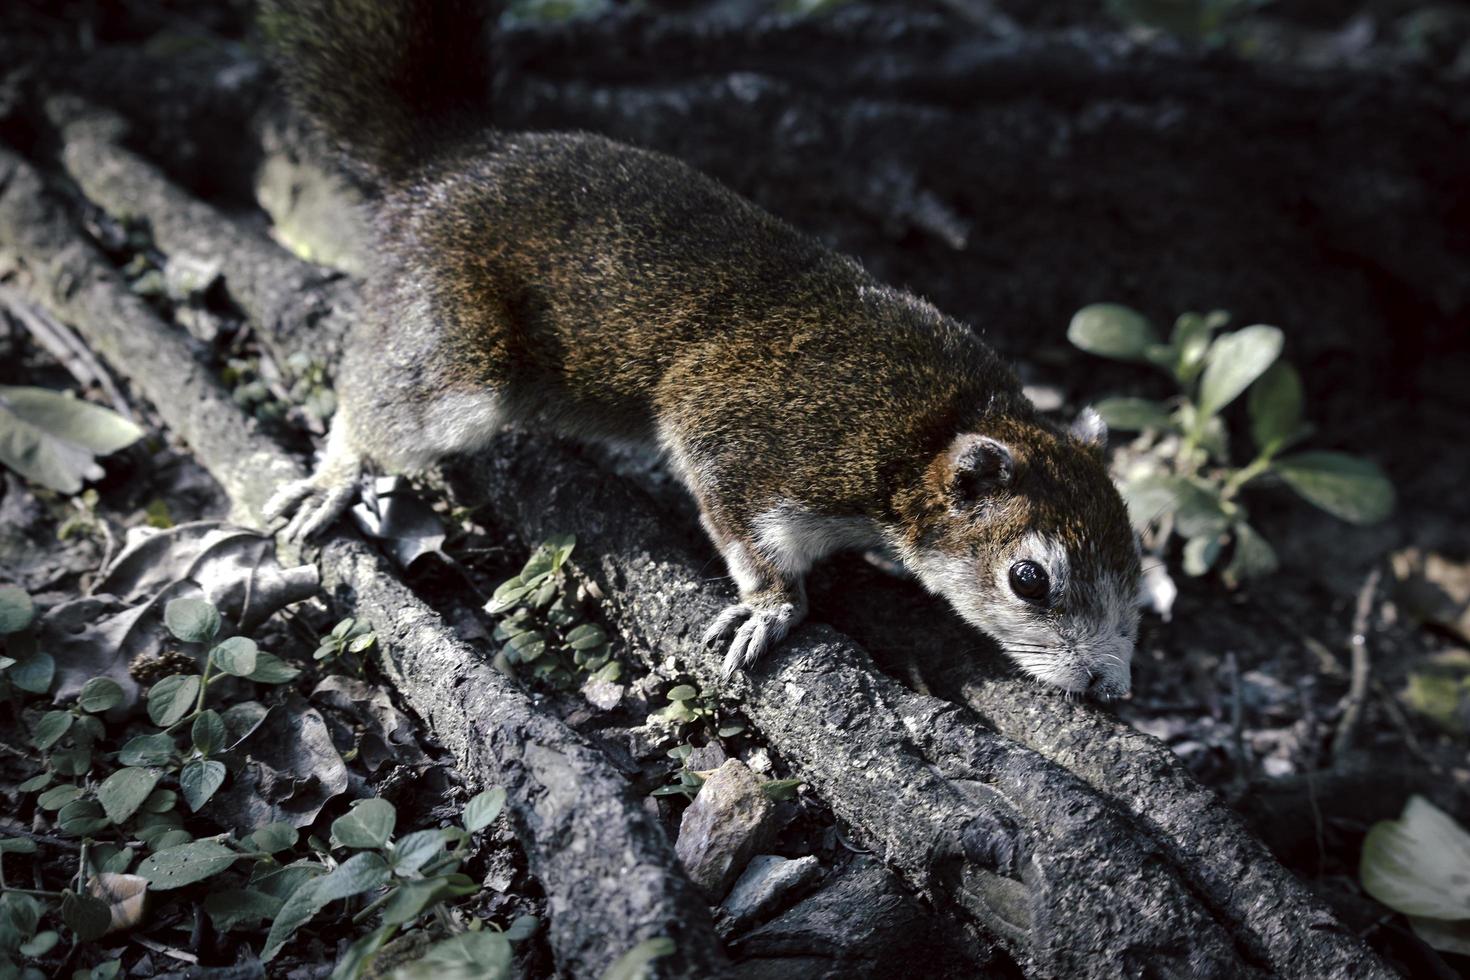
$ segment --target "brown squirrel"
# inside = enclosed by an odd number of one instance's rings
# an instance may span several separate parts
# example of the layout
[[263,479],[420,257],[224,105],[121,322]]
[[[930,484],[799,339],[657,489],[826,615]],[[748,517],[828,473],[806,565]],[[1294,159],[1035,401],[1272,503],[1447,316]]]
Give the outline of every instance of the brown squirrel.
[[838,549],[881,546],[1003,648],[1027,673],[1065,690],[1109,698],[1126,694],[1138,619],[1139,552],[1126,510],[1102,463],[1105,426],[1090,409],[1063,432],[1037,414],[1010,368],[971,331],[918,297],[876,282],[859,266],[676,160],[586,133],[508,133],[488,126],[487,4],[473,0],[264,0],[262,22],[294,102],[345,155],[348,168],[370,186],[376,253],[365,306],[337,373],[339,404],[323,461],[311,479],[285,486],[271,503],[272,519],[296,511],[287,533],[306,538],[330,524],[352,500],[364,463],[411,472],[447,454],[475,450],[507,422],[579,437],[653,444],[689,489],[741,595],[709,628],[707,641],[730,641],[723,671],[745,669],[782,640],[807,614],[804,577],[814,561]]

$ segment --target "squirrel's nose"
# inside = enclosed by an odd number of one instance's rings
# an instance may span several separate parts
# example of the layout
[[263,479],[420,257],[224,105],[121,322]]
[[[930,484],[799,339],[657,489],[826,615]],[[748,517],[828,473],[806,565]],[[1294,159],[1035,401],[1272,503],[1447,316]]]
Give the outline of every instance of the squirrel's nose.
[[1087,695],[1101,701],[1109,701],[1121,699],[1125,699],[1130,696],[1129,687],[1126,682],[1120,683],[1116,680],[1098,675],[1093,677],[1086,690]]

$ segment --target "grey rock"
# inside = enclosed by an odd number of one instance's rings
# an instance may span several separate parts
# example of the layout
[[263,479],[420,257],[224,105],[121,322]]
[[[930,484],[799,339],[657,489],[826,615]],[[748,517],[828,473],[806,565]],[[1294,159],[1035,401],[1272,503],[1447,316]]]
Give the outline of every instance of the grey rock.
[[711,742],[704,746],[696,748],[692,751],[685,763],[688,769],[701,772],[719,768],[727,761],[728,757],[722,747],[716,742]]
[[676,846],[676,851],[689,877],[711,903],[718,902],[728,891],[753,855],[768,845],[776,829],[776,807],[761,789],[760,781],[743,762],[732,758],[719,767],[704,784],[694,802],[684,813]]
[[798,893],[813,884],[821,875],[821,867],[817,857],[809,855],[796,859],[789,859],[773,855],[757,855],[751,860],[723,903],[725,917],[720,925],[722,933],[729,935],[768,917]]

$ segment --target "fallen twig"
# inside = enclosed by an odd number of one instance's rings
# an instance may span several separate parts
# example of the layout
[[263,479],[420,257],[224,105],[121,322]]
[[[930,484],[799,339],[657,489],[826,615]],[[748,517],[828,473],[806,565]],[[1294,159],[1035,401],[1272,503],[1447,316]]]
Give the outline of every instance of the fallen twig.
[[1351,661],[1351,676],[1349,689],[1340,703],[1341,713],[1332,744],[1333,761],[1340,763],[1351,749],[1368,691],[1371,667],[1367,639],[1373,604],[1381,578],[1381,568],[1375,567],[1367,577],[1357,596],[1349,645]]

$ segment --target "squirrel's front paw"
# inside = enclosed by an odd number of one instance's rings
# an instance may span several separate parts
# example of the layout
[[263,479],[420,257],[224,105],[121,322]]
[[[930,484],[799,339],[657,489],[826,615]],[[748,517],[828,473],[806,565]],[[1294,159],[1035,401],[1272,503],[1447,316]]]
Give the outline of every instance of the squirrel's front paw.
[[358,491],[356,479],[323,487],[313,479],[302,479],[285,484],[272,497],[264,509],[264,518],[271,523],[291,513],[291,519],[284,529],[287,539],[301,541],[308,540],[332,524],[351,504]]
[[722,665],[722,678],[728,680],[735,672],[752,666],[764,653],[773,648],[800,622],[803,612],[795,603],[784,602],[767,606],[754,606],[742,603],[727,607],[714,621],[704,635],[703,641],[706,645],[725,639],[733,632],[734,636]]

